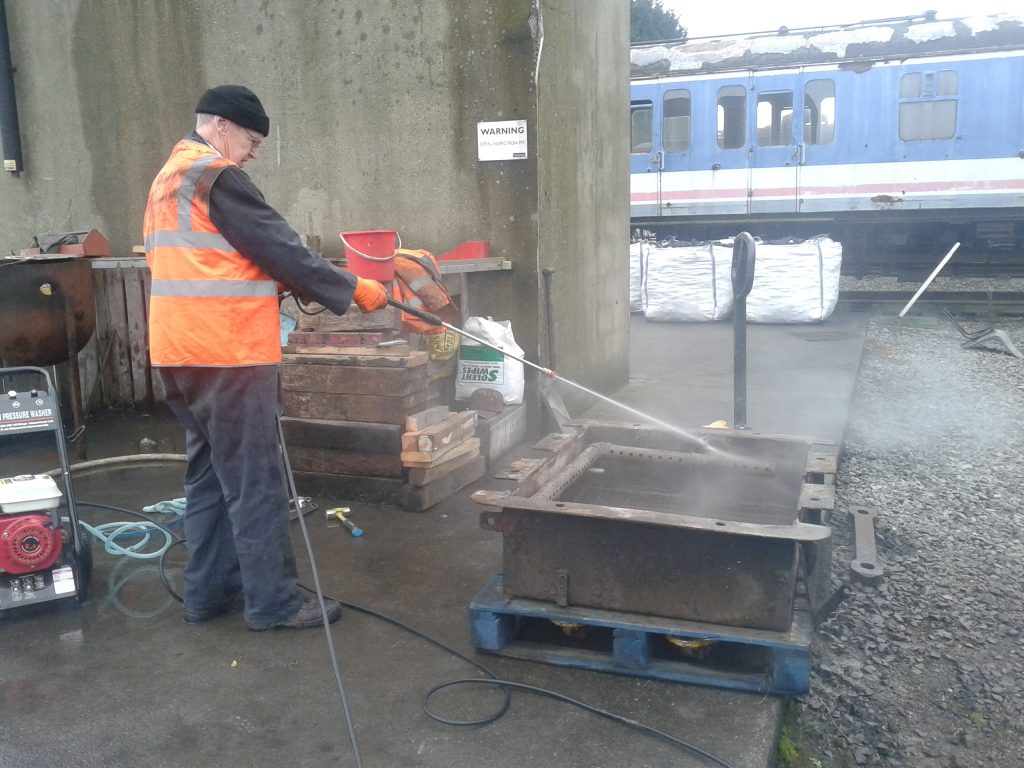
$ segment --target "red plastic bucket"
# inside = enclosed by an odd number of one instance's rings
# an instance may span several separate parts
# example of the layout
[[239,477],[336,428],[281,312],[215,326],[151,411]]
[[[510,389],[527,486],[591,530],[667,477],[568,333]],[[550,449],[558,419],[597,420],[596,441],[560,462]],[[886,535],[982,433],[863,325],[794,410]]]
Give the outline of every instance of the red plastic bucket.
[[342,232],[340,236],[345,249],[348,270],[361,277],[386,282],[394,279],[394,255],[396,248],[401,248],[401,242],[396,231],[386,230]]

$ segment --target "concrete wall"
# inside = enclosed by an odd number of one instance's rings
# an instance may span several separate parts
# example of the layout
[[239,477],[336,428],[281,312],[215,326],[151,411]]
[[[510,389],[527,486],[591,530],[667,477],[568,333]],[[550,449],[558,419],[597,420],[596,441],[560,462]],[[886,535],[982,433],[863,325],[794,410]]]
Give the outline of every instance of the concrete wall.
[[[624,383],[628,375],[628,228],[629,214],[628,177],[628,116],[629,80],[623,75],[618,51],[629,50],[628,3],[585,3],[563,0],[544,4],[545,39],[541,54],[538,123],[541,127],[538,143],[540,198],[538,209],[540,238],[540,268],[553,268],[555,330],[558,371],[599,391],[609,391]],[[569,389],[565,394],[573,409],[594,402]]]
[[[493,255],[512,260],[514,271],[471,276],[472,312],[511,318],[517,338],[532,359],[540,355],[543,333],[538,266],[556,268],[560,370],[593,386],[614,386],[626,377],[628,185],[628,2],[624,0],[543,0],[544,39],[538,90],[531,85],[536,46],[528,24],[530,0],[322,0],[318,2],[181,0],[6,0],[26,168],[20,178],[0,175],[0,250],[21,249],[34,233],[97,227],[109,237],[117,255],[141,242],[141,221],[149,184],[174,142],[192,128],[194,101],[209,84],[245,83],[259,94],[272,120],[261,158],[246,167],[259,187],[300,233],[320,236],[327,256],[340,256],[340,229],[399,229],[405,244],[442,253],[468,239],[489,239]],[[477,162],[476,123],[480,120],[528,119],[530,159],[498,162]]]

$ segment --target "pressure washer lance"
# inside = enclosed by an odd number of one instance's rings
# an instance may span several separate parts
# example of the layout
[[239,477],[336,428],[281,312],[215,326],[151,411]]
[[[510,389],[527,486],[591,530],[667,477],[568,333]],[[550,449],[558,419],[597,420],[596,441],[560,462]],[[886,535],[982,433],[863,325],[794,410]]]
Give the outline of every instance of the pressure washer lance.
[[445,328],[479,344],[538,371],[551,378],[556,379],[647,421],[677,434],[699,445],[706,450],[716,450],[703,439],[684,430],[674,426],[559,375],[555,371],[513,354],[445,321],[433,314],[400,302],[389,297],[387,303],[432,325]]
[[326,519],[336,518],[350,533],[354,537],[359,537],[363,535],[363,530],[352,521],[345,516],[352,511],[347,507],[337,507],[326,510]]

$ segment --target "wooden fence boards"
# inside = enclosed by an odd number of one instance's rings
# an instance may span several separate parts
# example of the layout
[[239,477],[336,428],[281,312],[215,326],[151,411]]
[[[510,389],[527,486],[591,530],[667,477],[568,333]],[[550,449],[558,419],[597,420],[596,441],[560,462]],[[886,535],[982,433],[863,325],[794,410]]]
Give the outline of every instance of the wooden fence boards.
[[84,412],[88,413],[108,407],[140,404],[150,406],[154,398],[148,346],[147,317],[148,269],[130,268],[94,268],[93,277],[96,311],[96,327],[93,337],[80,354],[79,361]]
[[152,387],[150,381],[150,374],[145,293],[143,288],[144,278],[140,270],[120,270],[122,274],[122,283],[124,290],[127,332],[126,341],[132,389],[132,403],[137,404],[148,404],[152,402]]
[[104,294],[102,298],[108,309],[107,318],[109,323],[107,333],[108,342],[112,345],[109,361],[110,385],[110,395],[105,399],[107,405],[130,405],[133,400],[133,392],[131,362],[129,352],[127,316],[123,270],[103,270],[103,284]]

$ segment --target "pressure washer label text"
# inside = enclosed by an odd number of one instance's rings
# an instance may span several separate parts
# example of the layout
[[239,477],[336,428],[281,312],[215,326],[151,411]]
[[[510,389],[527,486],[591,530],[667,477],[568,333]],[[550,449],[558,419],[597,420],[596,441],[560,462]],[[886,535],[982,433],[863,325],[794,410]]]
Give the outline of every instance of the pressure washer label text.
[[7,433],[11,432],[34,431],[51,427],[55,420],[53,408],[36,409],[7,411],[0,412],[0,432]]
[[477,124],[478,142],[478,161],[484,161],[514,160],[527,158],[527,120],[513,120],[511,121],[481,122]]

